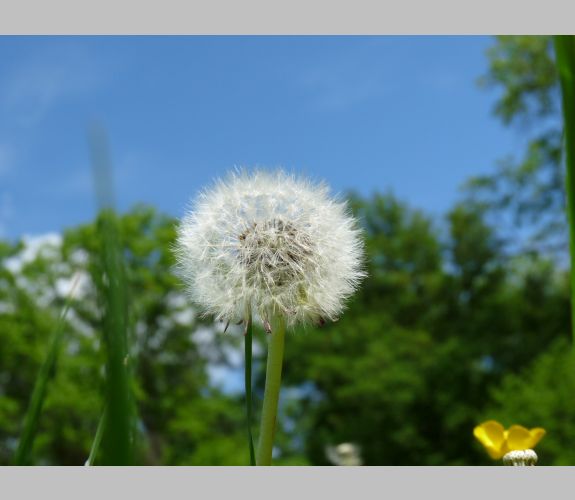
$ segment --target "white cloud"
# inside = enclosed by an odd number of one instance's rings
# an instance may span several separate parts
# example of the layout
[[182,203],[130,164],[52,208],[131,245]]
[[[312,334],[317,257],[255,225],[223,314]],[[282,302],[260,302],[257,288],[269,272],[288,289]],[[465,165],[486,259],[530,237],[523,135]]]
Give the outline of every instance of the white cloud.
[[19,273],[25,265],[35,260],[38,256],[42,254],[47,256],[52,253],[58,250],[62,243],[62,236],[57,233],[47,233],[39,236],[23,236],[22,241],[25,247],[18,254],[9,258],[4,261],[4,265],[8,270],[14,274]]
[[64,298],[68,297],[71,292],[75,299],[82,299],[88,294],[92,286],[90,275],[84,271],[77,271],[71,277],[61,277],[57,279],[55,283],[56,293],[59,297]]

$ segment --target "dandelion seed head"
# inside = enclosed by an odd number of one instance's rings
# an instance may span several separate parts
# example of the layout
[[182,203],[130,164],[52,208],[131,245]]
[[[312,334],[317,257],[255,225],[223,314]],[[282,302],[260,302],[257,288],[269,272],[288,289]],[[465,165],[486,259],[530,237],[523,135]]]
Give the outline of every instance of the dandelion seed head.
[[342,312],[345,300],[354,292],[363,277],[363,243],[355,219],[349,214],[345,203],[330,197],[328,187],[282,171],[256,170],[252,172],[239,169],[200,193],[179,225],[176,247],[177,268],[190,296],[207,314],[224,321],[238,321],[245,317],[247,311],[254,310],[263,321],[275,314],[283,314],[290,325],[300,322],[320,322],[326,319],[335,320]]

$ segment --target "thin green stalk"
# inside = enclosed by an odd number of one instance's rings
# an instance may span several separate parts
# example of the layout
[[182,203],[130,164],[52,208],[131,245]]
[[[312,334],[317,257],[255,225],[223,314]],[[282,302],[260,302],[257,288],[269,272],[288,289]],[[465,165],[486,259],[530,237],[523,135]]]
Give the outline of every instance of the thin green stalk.
[[106,423],[106,417],[107,413],[105,408],[99,422],[96,433],[90,452],[89,456],[84,466],[93,466],[101,443]]
[[135,435],[135,420],[134,399],[131,391],[129,351],[128,346],[128,328],[129,306],[127,295],[126,271],[118,218],[113,207],[114,203],[111,175],[111,169],[105,132],[101,127],[94,126],[91,131],[90,142],[97,200],[101,209],[98,222],[101,246],[100,251],[99,274],[95,277],[103,312],[103,342],[106,355],[106,404],[108,424],[105,428],[103,438],[103,463],[107,465],[131,465],[133,461],[133,439]]
[[248,312],[246,319],[245,344],[245,383],[246,405],[247,426],[248,434],[248,441],[250,457],[250,465],[255,466],[256,464],[252,433],[252,423],[252,393],[251,389],[252,381],[252,352],[253,330],[252,317],[251,312]]
[[561,85],[563,109],[564,127],[566,170],[566,185],[570,243],[571,273],[571,319],[573,342],[575,347],[575,36],[554,36],[557,67]]
[[262,466],[271,465],[272,457],[272,453],[276,423],[280,390],[286,325],[285,324],[285,319],[279,315],[272,318],[272,332],[268,338],[268,351],[264,397],[258,446],[256,460],[257,466]]
[[24,421],[23,429],[14,458],[14,465],[28,465],[30,452],[32,448],[37,429],[40,416],[47,392],[48,382],[55,368],[62,341],[64,336],[66,321],[66,317],[71,305],[72,298],[80,276],[76,273],[72,286],[68,295],[54,331],[50,340],[48,351],[38,374]]

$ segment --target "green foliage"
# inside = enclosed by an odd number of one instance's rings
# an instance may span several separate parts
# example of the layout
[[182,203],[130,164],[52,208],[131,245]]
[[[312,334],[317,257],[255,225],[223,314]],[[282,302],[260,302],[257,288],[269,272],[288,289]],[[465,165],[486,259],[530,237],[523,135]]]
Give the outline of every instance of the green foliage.
[[505,125],[518,124],[522,126],[522,135],[528,137],[522,159],[506,158],[501,160],[495,173],[471,178],[465,186],[467,201],[477,204],[489,212],[500,229],[500,235],[505,237],[507,249],[512,253],[539,252],[566,255],[566,243],[564,174],[561,162],[561,148],[562,134],[558,77],[554,59],[552,38],[547,36],[499,36],[487,53],[489,69],[479,82],[484,86],[499,90],[500,94],[495,106],[494,113]]
[[572,396],[575,389],[575,361],[570,346],[564,338],[555,342],[530,365],[517,374],[511,374],[505,377],[500,386],[494,388],[492,394],[493,402],[484,412],[484,419],[495,419],[507,426],[517,422],[520,415],[521,424],[528,427],[544,426],[547,433],[537,448],[540,463],[546,465],[572,465],[575,461],[575,450],[572,445],[575,440],[575,401]]
[[553,58],[553,42],[550,36],[496,36],[496,42],[487,52],[487,57],[490,65],[488,74],[480,78],[480,83],[485,86],[494,86],[502,90],[502,94],[495,107],[495,112],[505,124],[520,121],[533,123],[558,113],[557,72]]
[[73,285],[57,323],[51,336],[46,354],[36,378],[34,387],[26,415],[15,458],[15,465],[28,465],[30,451],[33,445],[35,435],[37,431],[38,423],[48,388],[49,381],[53,374],[64,336],[66,316],[70,308],[74,286]]
[[312,464],[325,464],[325,446],[351,441],[360,445],[365,464],[439,465],[488,463],[471,439],[471,431],[489,400],[489,392],[507,373],[517,373],[539,355],[552,340],[566,335],[568,322],[568,292],[564,273],[555,270],[552,261],[529,259],[504,268],[500,242],[480,211],[468,206],[457,206],[448,214],[446,239],[439,239],[430,220],[391,197],[377,195],[368,202],[355,199],[354,207],[366,225],[370,277],[363,290],[340,321],[320,331],[302,331],[288,337],[286,346],[285,382],[293,385],[314,383],[306,402],[309,416],[305,423],[306,451]]
[[[4,304],[0,319],[0,412],[0,463],[6,464],[12,461],[30,396],[64,299],[58,291],[62,281],[69,281],[76,271],[83,272],[79,300],[74,301],[66,326],[66,341],[50,382],[31,459],[34,464],[82,465],[88,457],[104,406],[104,354],[101,339],[103,324],[95,285],[101,274],[99,259],[100,239],[98,222],[67,230],[60,245],[47,247],[14,274],[2,264],[0,274],[0,302]],[[174,263],[170,247],[175,237],[174,220],[141,205],[118,219],[118,232],[126,265],[127,294],[131,305],[132,356],[138,415],[137,464],[186,463],[193,453],[179,436],[171,433],[175,419],[192,428],[207,417],[192,409],[196,400],[202,400],[208,383],[205,355],[200,353],[192,335],[205,324],[198,319],[181,292],[181,285],[171,271]],[[212,466],[224,455],[225,437],[241,443],[244,465],[250,462],[245,439],[245,418],[241,412],[242,402],[237,398],[214,393],[210,399],[238,408],[224,431],[213,426],[213,421],[206,420],[205,424],[212,437],[221,437],[221,444],[214,444]],[[210,359],[225,360],[225,348],[231,336],[215,338],[209,354]],[[3,262],[20,253],[24,245],[4,245]],[[188,410],[186,423],[182,413],[185,406]]]
[[434,300],[439,292],[439,284],[436,273],[441,265],[441,248],[431,220],[419,211],[408,210],[405,204],[396,199],[393,195],[375,195],[369,200],[363,200],[352,194],[350,205],[361,222],[365,232],[365,241],[367,256],[367,270],[369,278],[362,286],[354,301],[354,306],[371,310],[377,305],[382,311],[395,310],[401,324],[412,325],[423,319],[421,315],[427,315]]
[[245,417],[242,402],[231,398],[226,398],[217,392],[209,392],[203,397],[198,397],[188,402],[181,401],[169,423],[168,431],[172,446],[166,447],[166,453],[161,462],[168,465],[184,464],[189,465],[249,465],[249,453],[245,437]]
[[[555,340],[568,335],[568,283],[566,274],[549,259],[519,258],[511,262],[502,258],[501,244],[481,212],[467,206],[456,206],[443,223],[435,222],[390,195],[375,195],[370,199],[353,198],[353,206],[365,226],[369,277],[338,323],[287,334],[283,385],[275,464],[326,464],[325,447],[349,440],[360,444],[365,464],[487,464],[484,454],[475,445],[470,433],[490,403],[489,394],[507,375],[520,373]],[[214,336],[208,350],[196,340],[212,328],[210,323],[198,319],[181,293],[181,286],[173,274],[174,221],[142,205],[118,218],[118,234],[126,265],[127,294],[131,304],[133,380],[138,410],[137,464],[249,464],[244,401],[241,397],[222,393],[210,383],[207,369],[215,362],[224,362],[230,350],[241,354],[244,339],[239,326]],[[11,460],[25,409],[62,299],[56,292],[58,282],[85,268],[88,280],[81,288],[81,299],[74,302],[68,322],[68,340],[51,381],[31,458],[33,463],[83,464],[89,455],[104,405],[104,354],[101,343],[102,320],[94,285],[98,278],[99,225],[95,222],[65,231],[61,246],[42,252],[15,274],[4,268],[0,299],[14,305],[0,316],[0,342],[8,347],[0,352],[0,442],[3,464]],[[254,410],[260,406],[263,384],[262,331],[256,330],[254,337]],[[37,290],[50,291],[52,300],[38,301]],[[23,287],[19,274],[42,287]],[[15,244],[4,252],[7,258],[19,252]]]

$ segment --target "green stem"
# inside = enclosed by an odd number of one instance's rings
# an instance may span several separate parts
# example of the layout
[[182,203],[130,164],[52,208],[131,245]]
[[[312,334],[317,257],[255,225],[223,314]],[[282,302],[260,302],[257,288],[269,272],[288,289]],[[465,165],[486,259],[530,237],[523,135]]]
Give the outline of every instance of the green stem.
[[34,387],[27,412],[25,416],[23,430],[19,441],[14,460],[14,465],[28,465],[30,452],[31,452],[38,426],[40,416],[48,390],[48,386],[51,379],[51,375],[55,369],[61,345],[63,341],[66,330],[66,318],[72,302],[73,296],[79,280],[79,273],[76,273],[73,283],[49,343],[48,351],[40,368]]
[[252,350],[253,328],[251,311],[248,311],[246,315],[245,348],[245,382],[246,404],[246,411],[248,435],[248,442],[250,458],[250,465],[252,466],[256,465],[251,427],[252,415],[252,394],[251,390],[252,380]]
[[271,465],[274,436],[275,431],[280,389],[286,325],[283,316],[276,316],[272,318],[272,332],[269,336],[268,341],[268,351],[264,397],[258,446],[256,458],[256,462],[258,466],[262,466]]
[[575,36],[554,36],[557,68],[561,85],[563,109],[566,162],[566,178],[567,206],[569,226],[571,267],[571,318],[573,339],[575,344]]
[[113,198],[111,165],[105,131],[102,127],[94,124],[90,134],[90,144],[97,199],[100,209],[98,218],[99,238],[99,269],[96,279],[97,288],[102,310],[102,330],[103,346],[106,357],[105,390],[107,421],[103,435],[102,463],[106,465],[132,465],[134,461],[135,411],[129,354],[130,350],[128,333],[130,325],[130,304],[128,293],[124,243],[122,239],[121,226],[114,208]]
[[96,433],[89,456],[85,464],[87,466],[93,466],[99,449],[103,434],[105,426],[106,418],[106,410],[105,408],[100,420],[97,429]]

